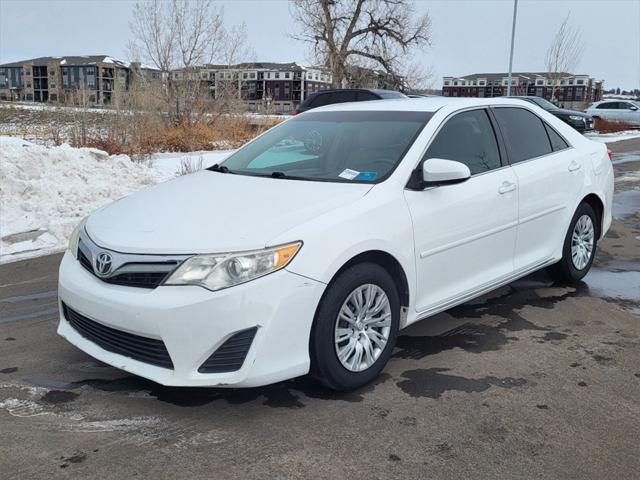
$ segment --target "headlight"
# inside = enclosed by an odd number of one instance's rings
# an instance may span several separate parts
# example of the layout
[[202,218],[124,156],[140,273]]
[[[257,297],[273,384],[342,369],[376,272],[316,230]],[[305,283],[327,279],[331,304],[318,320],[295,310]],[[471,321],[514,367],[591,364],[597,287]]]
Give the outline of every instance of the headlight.
[[168,285],[198,285],[213,291],[222,289],[244,283],[284,268],[294,257],[302,246],[302,242],[295,242],[290,244],[254,251],[219,254],[196,255],[185,260],[163,284]]
[[569,118],[570,119],[575,121],[579,121],[584,119],[584,117],[574,115],[570,115]]
[[86,223],[88,217],[84,217],[78,224],[74,229],[69,239],[68,248],[71,252],[74,257],[77,258],[77,254],[79,237],[81,231],[84,227]]

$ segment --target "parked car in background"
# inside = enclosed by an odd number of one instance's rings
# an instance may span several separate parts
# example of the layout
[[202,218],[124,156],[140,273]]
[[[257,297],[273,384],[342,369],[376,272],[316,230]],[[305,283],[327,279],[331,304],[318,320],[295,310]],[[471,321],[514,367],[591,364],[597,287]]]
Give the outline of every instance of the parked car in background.
[[605,145],[590,140],[545,111],[519,99],[433,98],[352,103],[327,107],[286,120],[241,148],[219,165],[143,190],[95,211],[74,230],[59,270],[60,336],[105,363],[165,385],[184,386],[255,387],[311,373],[327,387],[340,390],[354,389],[375,379],[391,356],[399,329],[484,294],[546,266],[555,279],[577,283],[591,268],[598,242],[610,227],[614,171]]
[[533,96],[513,96],[512,98],[518,98],[529,102],[535,104],[557,117],[577,130],[581,132],[590,131],[594,129],[594,123],[593,119],[589,114],[577,111],[564,109],[558,107],[544,98]]
[[640,102],[629,100],[604,100],[591,104],[585,112],[595,118],[601,118],[610,121],[628,123],[635,126],[640,126]]
[[337,89],[335,90],[325,90],[314,93],[308,96],[304,102],[295,110],[291,113],[294,115],[316,108],[323,106],[340,103],[366,101],[375,100],[409,98],[404,94],[398,91],[379,89]]

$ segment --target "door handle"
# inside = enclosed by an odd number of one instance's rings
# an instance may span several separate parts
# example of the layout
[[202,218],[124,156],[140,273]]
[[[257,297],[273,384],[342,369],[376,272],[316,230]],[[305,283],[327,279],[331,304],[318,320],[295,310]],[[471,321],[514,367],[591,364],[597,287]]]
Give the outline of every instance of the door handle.
[[516,183],[506,181],[505,180],[499,188],[498,191],[500,194],[504,194],[515,190],[516,188]]
[[568,166],[568,170],[571,171],[575,171],[580,169],[581,168],[581,164],[578,162],[574,160],[570,162],[570,163]]

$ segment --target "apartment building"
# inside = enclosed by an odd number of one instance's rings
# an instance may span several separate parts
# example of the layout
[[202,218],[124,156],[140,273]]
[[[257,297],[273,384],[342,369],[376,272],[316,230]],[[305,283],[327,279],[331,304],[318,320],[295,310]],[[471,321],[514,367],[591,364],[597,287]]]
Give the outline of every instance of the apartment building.
[[[600,100],[602,96],[602,81],[597,81],[588,75],[578,75],[564,72],[552,75],[547,73],[525,72],[512,73],[511,95],[519,95],[538,96],[551,101],[555,94],[554,102],[569,109],[583,110],[590,103]],[[508,84],[508,73],[481,73],[457,77],[443,77],[442,95],[453,97],[493,97],[506,95]]]
[[87,56],[43,57],[0,65],[0,100],[44,102],[54,102],[71,101],[81,93],[81,101],[94,105],[102,105],[110,103],[115,92],[119,89],[127,89],[135,71],[147,77],[160,74],[157,70],[137,64],[129,64],[105,55]]
[[294,63],[252,62],[232,65],[216,65],[210,64],[197,67],[188,71],[182,70],[172,71],[172,77],[173,81],[198,81],[209,90],[211,97],[215,99],[236,98],[243,101],[250,110],[257,111],[269,109],[284,113],[292,111],[309,95],[317,91],[331,88],[332,82],[332,76],[327,70],[321,67],[304,67]]

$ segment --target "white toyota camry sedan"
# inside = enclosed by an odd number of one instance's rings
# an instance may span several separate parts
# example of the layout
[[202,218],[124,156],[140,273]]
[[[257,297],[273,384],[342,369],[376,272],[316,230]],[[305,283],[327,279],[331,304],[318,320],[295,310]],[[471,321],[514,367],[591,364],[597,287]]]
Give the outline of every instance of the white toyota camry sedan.
[[97,210],[78,225],[60,267],[59,286],[60,318],[58,333],[83,351],[113,366],[169,386],[255,387],[310,373],[331,389],[354,389],[376,378],[390,358],[400,329],[545,267],[560,281],[577,282],[591,269],[597,243],[610,226],[614,174],[606,146],[589,140],[552,115],[530,103],[511,99],[454,99],[433,97],[343,104],[320,108],[291,118],[245,145],[220,165],[155,186]]

